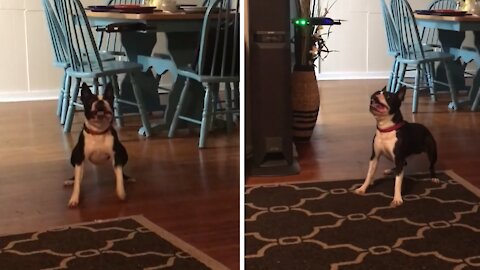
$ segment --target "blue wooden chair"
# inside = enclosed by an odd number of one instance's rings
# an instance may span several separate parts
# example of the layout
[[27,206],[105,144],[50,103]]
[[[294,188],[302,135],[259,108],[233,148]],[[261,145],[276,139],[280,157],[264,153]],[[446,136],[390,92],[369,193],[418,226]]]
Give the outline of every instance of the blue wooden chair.
[[[391,4],[392,16],[397,34],[399,39],[399,52],[398,61],[400,64],[398,79],[397,84],[397,88],[402,85],[413,88],[413,93],[412,112],[417,112],[418,108],[418,93],[420,88],[421,72],[423,67],[429,68],[432,63],[438,62],[443,63],[447,70],[448,84],[451,94],[453,104],[457,104],[456,93],[451,83],[452,81],[451,74],[448,69],[448,65],[445,65],[446,61],[453,61],[453,56],[447,53],[434,51],[425,51],[421,39],[413,12],[407,0],[392,0]],[[414,85],[405,81],[405,73],[408,66],[414,66],[416,75]],[[431,87],[430,92],[431,96],[435,94]],[[441,82],[435,81],[434,83],[445,84]],[[427,71],[427,73],[431,75],[431,71]],[[433,78],[430,79],[433,85]]]
[[[142,66],[136,63],[125,61],[102,61],[98,49],[94,36],[83,6],[79,0],[57,0],[57,8],[63,19],[63,28],[65,33],[69,64],[67,69],[67,73],[75,82],[73,90],[70,96],[70,101],[64,128],[64,132],[70,132],[76,105],[81,105],[76,102],[81,81],[87,79],[93,80],[94,93],[99,93],[99,80],[101,80],[103,85],[106,85],[108,80],[111,81],[114,88],[115,100],[115,117],[118,118],[122,117],[119,106],[119,102],[137,107],[139,111],[146,136],[151,136],[150,126],[141,91],[136,81],[134,73],[141,71]],[[131,80],[136,102],[132,102],[119,99],[119,88],[117,78],[118,74],[127,74]]]
[[61,83],[57,105],[57,109],[56,114],[60,119],[60,123],[64,124],[66,114],[66,110],[68,99],[64,99],[66,90],[65,89],[70,87],[70,78],[67,74],[66,70],[68,67],[68,58],[67,53],[65,50],[66,47],[64,34],[61,27],[56,13],[49,0],[43,0],[42,2],[52,45],[54,56],[54,66],[61,68],[64,72]]
[[[237,1],[236,8],[232,9],[230,0],[211,0],[208,4],[203,23],[201,32],[200,43],[196,62],[194,66],[185,68],[179,68],[178,75],[186,77],[186,81],[179,100],[170,128],[168,136],[171,138],[174,137],[177,126],[179,120],[187,121],[201,125],[199,143],[199,148],[204,148],[208,131],[212,124],[214,115],[221,113],[226,114],[227,130],[231,129],[233,121],[233,115],[239,111],[234,105],[234,101],[238,94],[239,72],[239,48],[240,44],[239,35],[239,1]],[[188,93],[190,84],[192,80],[202,83],[205,91],[203,112],[201,121],[182,115],[183,104]],[[218,105],[219,96],[217,91],[222,82],[225,86],[225,108],[220,108]]]

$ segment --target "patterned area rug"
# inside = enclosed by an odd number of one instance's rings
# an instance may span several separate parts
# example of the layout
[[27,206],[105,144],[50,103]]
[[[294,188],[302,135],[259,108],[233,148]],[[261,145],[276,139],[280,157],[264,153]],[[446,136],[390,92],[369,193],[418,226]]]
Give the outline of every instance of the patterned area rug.
[[152,223],[142,216],[132,216],[126,218],[94,222],[67,226],[50,230],[31,233],[4,236],[0,237],[0,269],[5,270],[63,269],[94,270],[177,269],[185,270],[190,269],[194,270],[201,269],[227,269],[227,268],[191,246],[182,241],[168,232]]
[[436,184],[426,179],[427,175],[408,176],[404,181],[403,192],[404,204],[396,209],[389,206],[392,199],[394,178],[378,179],[365,195],[357,195],[351,191],[360,186],[363,180],[299,183],[275,185],[247,186],[245,194],[245,265],[247,270],[260,269],[316,269],[363,269],[367,270],[386,269],[390,270],[421,269],[450,269],[461,270],[480,269],[480,194],[478,189],[450,171],[439,174],[440,183]]

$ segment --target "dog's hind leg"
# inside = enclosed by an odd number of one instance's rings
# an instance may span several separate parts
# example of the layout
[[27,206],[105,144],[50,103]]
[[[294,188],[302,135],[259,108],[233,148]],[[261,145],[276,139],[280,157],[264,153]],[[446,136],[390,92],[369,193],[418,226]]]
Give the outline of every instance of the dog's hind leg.
[[[395,167],[394,167],[390,169],[385,169],[383,173],[388,176],[390,175],[394,175],[395,173]],[[407,162],[405,162],[404,166],[407,166]]]
[[123,178],[125,183],[132,183],[136,182],[136,179],[124,173],[123,174]]
[[64,186],[72,186],[74,183],[75,176],[73,176],[67,180],[64,181]]

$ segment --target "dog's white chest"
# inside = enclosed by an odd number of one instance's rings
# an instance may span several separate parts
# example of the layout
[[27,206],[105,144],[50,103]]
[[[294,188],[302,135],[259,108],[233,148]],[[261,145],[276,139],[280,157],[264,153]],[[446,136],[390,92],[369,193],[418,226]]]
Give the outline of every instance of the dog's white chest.
[[393,152],[396,141],[397,143],[396,131],[386,132],[379,132],[377,129],[376,135],[374,141],[374,149],[376,153],[383,155],[390,160],[394,161],[394,152]]
[[114,139],[111,134],[95,135],[87,134],[89,133],[84,133],[85,139],[85,158],[91,162],[95,164],[102,164],[108,162],[112,162],[114,153],[113,150],[113,143]]

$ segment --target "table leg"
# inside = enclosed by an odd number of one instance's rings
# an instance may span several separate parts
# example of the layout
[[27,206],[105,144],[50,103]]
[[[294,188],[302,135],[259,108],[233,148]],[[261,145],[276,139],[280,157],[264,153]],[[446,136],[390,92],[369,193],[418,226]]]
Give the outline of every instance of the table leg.
[[[452,101],[449,105],[449,108],[454,109],[458,109],[458,105],[456,97],[459,89],[465,88],[464,74],[464,70],[461,63],[458,59],[457,61],[449,61],[445,62],[445,72],[450,74],[445,74],[448,80],[442,80],[442,78],[438,78],[435,80],[446,82],[450,82],[454,89],[449,89],[452,94]],[[442,46],[443,51],[451,53],[452,49],[459,49],[465,38],[465,32],[461,32],[446,30],[439,29],[438,34],[439,40]],[[441,74],[442,72],[440,65],[436,73],[437,74]],[[440,85],[437,89],[441,88]]]
[[[195,63],[198,45],[199,32],[193,32],[185,33],[179,32],[166,32],[168,43],[168,50],[178,68],[186,67]],[[201,119],[203,108],[203,103],[198,101],[203,101],[204,99],[205,92],[202,84],[194,80],[191,80],[188,93],[183,104],[182,115],[197,119]],[[173,118],[185,81],[184,77],[179,76],[175,82],[172,90],[169,96],[168,106],[166,114],[166,123],[169,127]],[[178,127],[179,128],[186,126],[186,122],[180,120]]]
[[[123,32],[121,36],[122,43],[126,51],[127,56],[130,61],[137,62],[138,55],[151,55],[154,47],[157,41],[156,32],[149,32],[145,33],[139,32]],[[158,82],[155,78],[154,74],[149,70],[145,72],[139,72],[135,74],[136,81],[138,82],[140,89],[142,89],[143,99],[145,102],[146,110],[149,112],[161,110],[161,107],[157,89],[158,89]],[[135,102],[135,97],[133,93],[133,89],[128,75],[121,83],[121,98],[130,101]],[[136,112],[137,110],[130,106],[129,106],[122,109],[123,112]]]
[[[199,36],[198,32],[167,32],[168,50],[174,63],[171,68],[184,67],[194,64]],[[135,32],[126,32],[122,34],[122,42],[125,48],[129,60],[137,62],[140,55],[151,56],[154,47],[157,41],[156,32],[141,33]],[[158,94],[158,81],[151,70],[147,70],[136,75],[137,79],[143,92],[147,110],[150,111],[158,110],[160,105]],[[192,81],[182,114],[194,118],[201,118],[203,108],[201,102],[196,101],[204,99],[204,94],[203,86],[196,81]],[[168,129],[171,123],[185,80],[186,79],[178,76],[169,95],[168,105],[164,123],[158,125],[152,126],[152,132],[157,132]],[[122,97],[130,100],[134,100],[132,88],[127,77],[122,83]],[[181,122],[178,127],[185,127],[185,123]],[[139,133],[144,135],[144,130],[140,129]],[[176,74],[176,70],[171,71]]]

